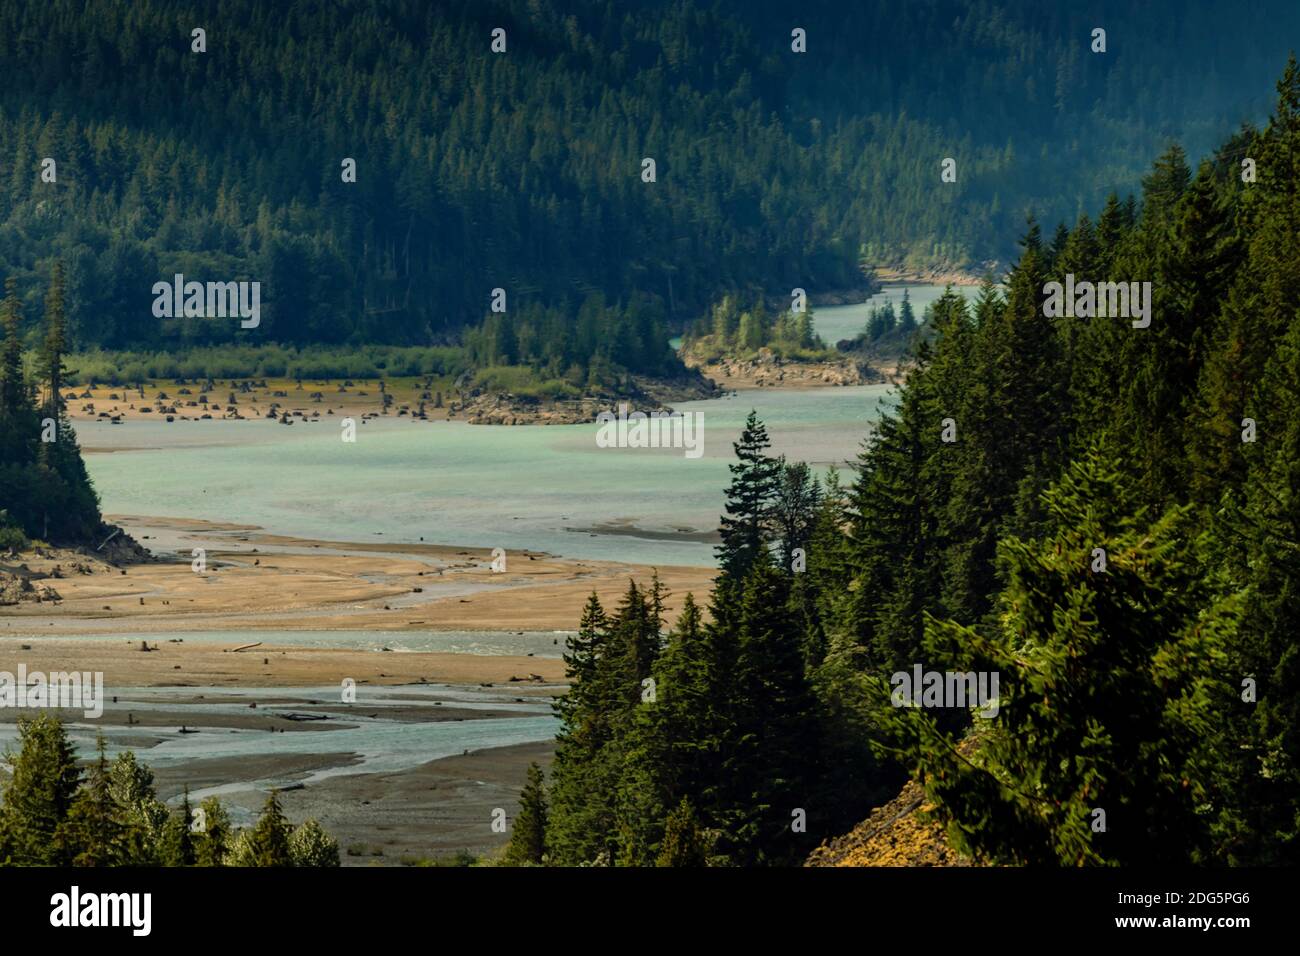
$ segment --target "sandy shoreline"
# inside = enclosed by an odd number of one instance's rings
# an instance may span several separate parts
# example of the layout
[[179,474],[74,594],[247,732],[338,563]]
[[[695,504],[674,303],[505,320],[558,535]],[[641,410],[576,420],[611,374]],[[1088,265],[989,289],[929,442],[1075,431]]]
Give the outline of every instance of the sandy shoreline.
[[[509,839],[492,828],[493,812],[502,808],[512,820],[530,761],[549,766],[554,747],[549,723],[536,726],[547,739],[517,744],[485,744],[480,722],[549,715],[549,700],[565,690],[564,633],[576,630],[583,604],[594,589],[612,610],[632,578],[645,585],[654,571],[648,566],[556,558],[539,552],[507,552],[505,571],[493,571],[491,551],[442,545],[336,542],[270,534],[253,525],[178,518],[110,515],[155,556],[153,561],[115,565],[92,552],[55,549],[0,558],[0,577],[26,577],[44,600],[0,606],[0,671],[103,673],[105,700],[99,719],[70,711],[61,714],[79,732],[80,757],[89,760],[98,730],[154,768],[160,798],[176,802],[183,790],[216,792],[242,826],[252,824],[271,787],[282,788],[282,805],[293,822],[315,817],[340,842],[343,865],[411,865],[463,854],[491,860]],[[452,734],[452,756],[444,743],[427,759],[392,770],[371,751],[371,760],[349,746],[349,728],[375,720]],[[447,632],[490,632],[498,650],[519,644],[520,653],[489,654],[377,649]],[[714,572],[710,568],[666,567],[658,570],[669,590],[670,617],[690,590],[705,604]],[[181,760],[162,757],[181,745],[209,748],[231,734],[255,734],[252,752],[220,757],[203,750]],[[361,632],[378,647],[328,646],[331,631]],[[0,729],[10,732],[21,711],[0,709]],[[327,720],[291,721],[285,712],[330,714]],[[341,704],[344,681],[355,682],[355,704]],[[440,706],[420,697],[459,687]],[[456,694],[490,695],[474,706],[459,703]],[[205,573],[192,569],[194,548],[204,550]],[[310,645],[285,640],[293,631],[309,631]],[[340,632],[340,645],[357,638]]]
[[348,677],[359,686],[422,684],[427,683],[516,685],[521,693],[539,681],[556,684],[564,680],[564,665],[560,658],[423,652],[385,652],[275,644],[273,635],[268,635],[266,644],[236,652],[234,648],[259,639],[253,634],[248,642],[222,644],[149,642],[150,652],[141,651],[141,641],[106,639],[82,640],[0,636],[0,668],[14,673],[20,662],[31,672],[87,671],[104,675],[105,688],[126,687],[255,687],[338,686]]
[[[493,572],[491,551],[442,545],[336,542],[269,534],[254,525],[119,514],[111,519],[154,553],[155,561],[115,565],[92,552],[55,549],[0,558],[0,577],[26,577],[44,600],[0,606],[0,671],[103,673],[105,702],[99,719],[70,711],[62,714],[79,733],[80,757],[89,760],[98,730],[154,768],[160,798],[176,802],[183,790],[218,793],[239,824],[251,825],[272,787],[282,788],[282,805],[293,822],[315,817],[341,844],[343,865],[412,865],[462,854],[491,860],[509,838],[491,827],[497,808],[513,819],[529,762],[549,765],[554,747],[549,723],[537,725],[545,740],[503,746],[483,722],[549,715],[548,701],[565,688],[564,645],[593,589],[609,609],[617,605],[630,577],[645,585],[654,571],[650,566],[564,559],[537,552],[507,552],[505,571]],[[369,743],[371,760],[351,747],[348,728],[376,720],[443,735],[429,759],[390,770]],[[378,649],[443,633],[461,644],[461,631],[491,635],[494,647],[519,653],[454,653]],[[670,617],[690,590],[705,604],[714,572],[710,568],[666,567],[658,570],[669,590]],[[252,752],[220,757],[202,749],[186,759],[165,758],[181,746],[218,747],[227,734],[255,734]],[[372,647],[329,646],[331,631],[339,631],[339,644],[373,636]],[[0,709],[0,729],[10,733],[20,711]],[[291,721],[286,711],[330,714],[329,720]],[[344,681],[355,681],[355,705],[341,704]],[[440,706],[419,697],[460,687]],[[475,707],[459,703],[456,694],[490,695]],[[193,571],[193,549],[204,551],[205,573]],[[285,639],[293,631],[309,631],[310,645]]]
[[[272,535],[250,526],[161,517],[109,516],[154,553],[158,561],[117,567],[91,556],[60,550],[0,560],[0,571],[23,574],[58,593],[58,601],[25,602],[0,608],[0,635],[63,635],[203,631],[373,630],[378,631],[570,631],[576,629],[584,603],[594,590],[607,607],[616,606],[631,579],[646,585],[656,569],[651,566],[561,558],[530,551],[506,552],[504,571],[493,571],[491,550],[428,544],[348,543]],[[711,589],[713,569],[669,566],[656,570],[671,593],[667,604],[671,621],[688,591],[703,605]],[[195,548],[203,550],[204,572],[194,571]]]
[[[406,420],[413,422],[456,421],[482,425],[575,424],[594,421],[599,411],[617,404],[611,396],[588,395],[572,399],[534,399],[501,389],[488,389],[442,377],[401,376],[381,379],[326,379],[307,381],[239,376],[201,382],[165,378],[149,379],[129,385],[81,383],[62,391],[68,415],[82,430],[91,431],[90,425],[110,426],[128,421],[158,420],[166,423],[245,420],[271,420],[286,426],[329,422],[337,426],[349,418],[358,426],[371,419]],[[704,381],[637,378],[633,391],[641,404],[652,408],[667,403],[705,398],[715,393],[715,386]]]
[[[284,811],[295,823],[314,816],[339,840],[344,865],[407,865],[467,853],[482,859],[496,855],[509,837],[492,829],[493,812],[502,808],[512,820],[530,761],[549,766],[554,746],[549,700],[565,690],[564,646],[593,590],[612,611],[632,580],[647,586],[656,570],[651,565],[562,558],[536,551],[510,551],[495,571],[493,550],[441,544],[331,541],[273,534],[255,525],[164,516],[107,515],[154,556],[138,562],[126,547],[111,561],[107,550],[42,548],[0,556],[0,609],[0,671],[102,673],[106,698],[101,718],[65,711],[83,760],[90,759],[100,729],[116,750],[127,746],[154,769],[159,797],[175,802],[183,790],[217,793],[241,825],[251,824],[271,788],[281,789]],[[668,591],[667,614],[673,622],[687,593],[706,606],[716,571],[707,567],[664,566],[656,569]],[[0,710],[0,728],[12,739],[19,710]],[[418,649],[428,645],[485,648],[492,653],[457,653]],[[288,711],[329,712],[327,720],[293,721]],[[355,681],[356,705],[340,705],[343,682]]]
[[451,383],[441,379],[427,389],[421,378],[397,378],[382,384],[377,380],[324,380],[302,383],[284,379],[257,380],[246,377],[218,380],[206,392],[200,383],[176,384],[170,379],[147,380],[140,387],[102,384],[69,386],[64,392],[68,415],[78,426],[93,422],[111,423],[114,419],[180,421],[283,419],[300,425],[304,420],[381,417],[439,420],[456,419],[453,408],[461,394]]

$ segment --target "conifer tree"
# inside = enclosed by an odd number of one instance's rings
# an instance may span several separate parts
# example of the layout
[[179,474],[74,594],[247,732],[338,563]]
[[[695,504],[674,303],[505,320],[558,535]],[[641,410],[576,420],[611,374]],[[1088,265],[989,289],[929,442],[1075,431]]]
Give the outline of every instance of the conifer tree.
[[66,865],[70,860],[69,847],[56,839],[56,834],[67,819],[76,798],[82,775],[75,762],[75,752],[60,721],[46,713],[32,718],[18,718],[19,752],[4,755],[10,771],[8,777],[0,786],[0,853],[4,862],[14,865]]
[[[1185,166],[1171,174],[1159,161],[1153,178],[1166,183],[1163,193],[1144,194],[1144,222],[1117,257],[1115,268],[1128,275],[1157,275],[1161,281],[1151,283],[1151,325],[1144,329],[1124,329],[1116,361],[1129,372],[1119,391],[1119,402],[1110,401],[1115,419],[1110,448],[1132,460],[1139,486],[1148,490],[1146,502],[1157,508],[1188,500],[1188,446],[1206,447],[1205,436],[1188,434],[1188,417],[1201,418],[1193,402],[1209,339],[1213,336],[1222,303],[1240,256],[1232,214],[1211,163],[1203,163],[1195,179],[1188,183]],[[1131,435],[1142,434],[1142,441],[1133,445]],[[1161,211],[1147,214],[1154,205]]]
[[616,624],[611,630],[611,647],[616,650],[621,648],[626,657],[626,671],[619,678],[630,704],[635,705],[641,694],[644,680],[650,677],[653,666],[661,651],[662,607],[667,594],[655,572],[650,589],[642,590],[632,580],[616,615]]
[[778,461],[765,454],[770,445],[767,431],[752,409],[739,440],[733,446],[738,461],[728,466],[732,476],[720,529],[721,543],[717,549],[718,561],[723,576],[733,582],[741,582],[756,563],[766,560],[770,529],[771,511],[777,491]]
[[787,573],[791,573],[796,548],[803,551],[805,557],[820,499],[820,486],[808,465],[803,462],[788,464],[781,457],[778,467],[778,481],[776,497],[772,507],[772,524],[778,543],[780,567]]
[[708,865],[708,841],[696,817],[693,807],[687,797],[668,815],[662,848],[655,864],[660,867],[702,867]]
[[609,809],[594,789],[595,770],[603,747],[612,736],[606,711],[610,704],[602,697],[597,671],[606,655],[609,621],[594,591],[586,603],[578,633],[568,639],[564,658],[569,689],[554,705],[562,727],[557,734],[551,792],[553,810],[548,835],[551,853],[558,864],[573,865],[592,860],[605,846],[604,837],[611,825]]
[[618,802],[625,856],[656,854],[661,847],[667,815],[688,794],[700,805],[716,808],[719,783],[718,767],[723,743],[719,711],[724,685],[713,661],[711,644],[705,632],[701,612],[690,593],[683,600],[682,611],[653,670],[653,697],[644,697],[635,711],[627,736]]
[[181,805],[168,818],[160,833],[158,856],[163,866],[181,867],[192,866],[197,862],[194,836],[192,832],[193,814],[187,787],[184,792]]
[[56,419],[60,417],[63,406],[62,392],[64,372],[63,359],[67,346],[64,284],[65,278],[63,263],[57,260],[53,265],[50,282],[45,301],[46,334],[40,354],[39,369],[45,383],[46,398],[42,408],[45,414]]
[[859,476],[849,495],[849,540],[846,547],[850,578],[841,627],[868,651],[868,664],[895,669],[894,664],[915,659],[915,649],[920,644],[926,600],[939,590],[937,553],[934,548],[938,512],[926,488],[927,463],[941,445],[942,417],[934,403],[925,370],[929,361],[929,346],[921,342],[916,366],[908,373],[907,384],[895,414],[882,416],[857,462]]
[[898,320],[898,329],[905,336],[910,337],[916,330],[918,325],[913,308],[910,301],[910,295],[906,286],[903,291]]
[[607,617],[594,595],[588,603],[579,633],[570,643],[566,661],[571,682],[569,692],[555,706],[563,724],[558,736],[552,774],[552,825],[548,833],[548,848],[558,864],[569,865],[602,859],[612,863],[619,859],[621,838],[617,810],[619,781],[625,761],[627,737],[647,679],[659,652],[661,622],[655,609],[663,597],[645,593],[632,581],[614,617]]
[[[3,341],[0,345],[0,510],[7,514],[7,522],[19,526],[30,539],[79,542],[88,540],[100,524],[98,502],[76,444],[75,435],[61,407],[62,356],[65,343],[62,264],[56,263],[46,311],[47,335],[37,360],[37,373],[45,377],[46,396],[38,412],[23,373],[21,338],[21,302],[14,277],[6,279],[6,297],[0,305],[0,323],[3,327]],[[54,426],[53,443],[42,418],[49,419]]]
[[1181,145],[1174,143],[1155,161],[1152,172],[1142,182],[1143,191],[1142,224],[1143,228],[1159,230],[1172,219],[1179,201],[1191,180],[1191,172],[1186,160],[1186,154]]
[[122,751],[112,762],[109,772],[109,786],[115,800],[122,809],[128,828],[126,841],[128,858],[132,865],[159,865],[158,853],[163,829],[170,816],[165,805],[156,797],[152,769],[138,761],[133,751]]
[[202,867],[222,866],[225,862],[232,836],[232,827],[228,812],[216,797],[208,797],[201,802],[203,827],[194,835],[195,864]]
[[[933,621],[927,633],[931,654],[949,669],[999,673],[996,719],[980,723],[968,757],[924,709],[889,710],[909,744],[908,756],[949,825],[949,837],[960,849],[995,862],[1069,865],[1198,862],[1208,850],[1209,820],[1202,808],[1212,788],[1214,755],[1205,744],[1214,731],[1226,640],[1234,627],[1229,605],[1215,601],[1203,575],[1186,509],[1176,509],[1151,522],[1120,473],[1094,452],[1076,463],[1044,497],[1055,531],[1041,544],[1009,539],[1002,550],[1008,576],[1003,628],[987,638],[969,627]],[[1106,570],[1095,570],[1095,547],[1106,550]]]
[[61,857],[73,866],[116,866],[130,862],[130,849],[128,843],[128,825],[123,818],[123,810],[112,795],[104,740],[101,733],[97,745],[97,760],[72,802],[66,819],[59,826],[56,835]]
[[5,296],[0,305],[0,322],[3,326],[3,344],[0,348],[0,417],[12,422],[28,408],[27,393],[22,368],[22,345],[20,334],[22,320],[21,301],[17,292],[17,279],[10,275],[5,281]]
[[838,470],[832,467],[824,479],[810,530],[807,548],[807,567],[802,577],[796,580],[796,603],[803,616],[804,651],[809,672],[821,664],[826,654],[831,629],[844,618],[846,604],[851,600],[848,590],[852,579],[845,531],[849,522],[845,495]]
[[520,797],[520,809],[511,828],[511,836],[503,861],[512,866],[539,865],[545,862],[546,852],[546,835],[548,815],[548,805],[542,769],[535,761],[528,766],[526,782]]
[[745,581],[737,616],[735,673],[724,705],[727,715],[726,737],[721,746],[721,813],[724,835],[720,849],[738,864],[789,862],[812,850],[791,831],[792,812],[805,806],[816,790],[812,769],[818,763],[815,703],[805,674],[803,656],[789,605],[789,579],[767,563],[756,564]]
[[285,867],[293,865],[289,842],[292,828],[284,816],[276,791],[272,790],[255,825],[248,835],[248,865],[259,867]]

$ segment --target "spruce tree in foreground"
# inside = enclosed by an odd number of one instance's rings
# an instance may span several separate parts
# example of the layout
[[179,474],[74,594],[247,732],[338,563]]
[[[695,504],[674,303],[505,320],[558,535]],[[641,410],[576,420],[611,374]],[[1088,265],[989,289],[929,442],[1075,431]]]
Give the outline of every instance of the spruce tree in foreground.
[[60,824],[57,837],[63,859],[74,866],[115,866],[128,864],[130,860],[129,825],[124,821],[121,808],[113,797],[104,740],[101,734],[98,740],[98,757],[86,780],[73,801],[66,820]]
[[780,465],[778,461],[766,454],[770,441],[765,427],[752,410],[748,416],[740,438],[733,446],[738,460],[729,466],[732,478],[720,527],[721,543],[717,549],[718,563],[724,577],[734,584],[742,581],[756,562],[766,557],[773,506],[776,496]]
[[63,865],[69,862],[67,844],[55,839],[57,831],[65,822],[76,798],[82,775],[75,762],[75,752],[60,721],[46,713],[32,718],[20,718],[17,725],[20,747],[18,754],[5,754],[10,772],[0,791],[0,861],[8,865]]
[[158,853],[163,831],[169,817],[168,808],[157,798],[154,788],[154,775],[149,767],[138,760],[132,750],[119,753],[112,763],[109,773],[109,787],[122,812],[124,821],[127,825],[127,858],[130,865],[160,865]]
[[287,867],[293,865],[289,841],[292,828],[284,816],[276,790],[272,790],[266,802],[256,825],[247,835],[247,860],[236,864],[260,867]]
[[720,708],[724,685],[716,663],[712,644],[692,594],[686,594],[679,619],[653,669],[654,699],[644,700],[636,707],[628,730],[617,804],[625,858],[640,854],[652,863],[664,840],[666,820],[673,808],[689,795],[700,805],[716,808],[723,741]]
[[720,771],[722,850],[738,864],[795,862],[813,848],[790,827],[794,810],[807,808],[816,793],[819,743],[816,705],[804,669],[803,655],[789,599],[789,579],[766,562],[759,562],[745,580],[737,615],[735,670],[724,697],[714,702],[725,714],[724,736],[719,745],[722,761]]
[[197,860],[192,829],[193,815],[187,787],[184,792],[181,805],[168,818],[162,828],[159,841],[159,857],[162,865],[180,867],[193,866]]
[[208,797],[200,803],[203,825],[195,835],[194,841],[195,863],[199,866],[220,866],[224,864],[233,838],[233,830],[228,812],[216,797]]
[[544,862],[546,854],[546,831],[548,816],[548,806],[542,769],[535,761],[528,766],[527,780],[520,797],[520,810],[514,822],[504,859],[506,865],[539,865]]
[[564,658],[569,686],[567,693],[555,701],[554,710],[562,725],[556,737],[556,748],[552,772],[552,823],[548,836],[552,855],[562,865],[573,865],[594,859],[605,846],[605,836],[612,825],[612,811],[595,780],[603,749],[612,737],[608,705],[597,676],[606,658],[610,621],[594,591],[584,609],[578,632],[567,640]]
[[[971,628],[932,620],[926,634],[930,669],[999,673],[996,718],[977,721],[968,757],[925,709],[890,709],[889,715],[905,742],[906,758],[939,808],[951,840],[960,850],[998,863],[1071,865],[1201,862],[1208,846],[1209,814],[1216,760],[1210,744],[1225,704],[1224,648],[1234,626],[1230,603],[1212,601],[1196,551],[1187,509],[1175,509],[1151,522],[1118,473],[1093,453],[1077,463],[1043,498],[1057,530],[1044,542],[1006,541],[1002,553],[1008,579],[1002,628],[987,638]],[[1097,570],[1094,548],[1106,549],[1106,569]]]

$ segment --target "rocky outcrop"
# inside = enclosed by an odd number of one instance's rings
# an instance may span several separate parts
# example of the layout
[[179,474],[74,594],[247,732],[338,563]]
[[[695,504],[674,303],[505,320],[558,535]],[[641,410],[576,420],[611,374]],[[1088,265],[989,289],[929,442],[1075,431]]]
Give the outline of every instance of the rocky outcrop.
[[843,836],[829,840],[811,854],[804,865],[809,867],[892,866],[904,867],[923,866],[966,866],[977,865],[962,857],[948,845],[942,824],[929,818],[928,811],[933,809],[920,786],[910,781],[895,799],[873,811],[868,819]]
[[10,606],[22,603],[33,603],[56,602],[63,599],[53,587],[42,584],[34,584],[29,576],[21,570],[14,572],[0,571],[0,606]]
[[[918,781],[909,780],[896,798],[871,812],[867,819],[842,836],[828,840],[810,854],[804,866],[879,866],[902,867],[941,866],[946,867],[991,865],[964,857],[949,844],[943,824],[934,815],[936,808]],[[975,738],[968,736],[957,745],[957,752],[969,760],[979,745]]]
[[602,404],[595,399],[543,401],[518,397],[508,393],[493,393],[475,396],[463,404],[454,403],[448,407],[452,416],[476,425],[530,425],[575,424],[593,421]]
[[37,546],[21,552],[11,549],[0,557],[0,606],[11,606],[26,603],[58,602],[64,599],[53,585],[42,582],[81,575],[126,573],[121,568],[127,565],[155,562],[157,558],[117,525],[101,525],[95,534],[93,543],[74,548]]
[[150,562],[156,560],[151,552],[136,541],[119,526],[104,524],[97,535],[99,542],[95,547],[83,547],[80,552],[87,555],[117,566]]
[[680,379],[665,380],[634,377],[627,384],[626,392],[619,395],[606,394],[575,399],[547,400],[516,395],[506,392],[488,392],[477,388],[462,392],[462,399],[448,404],[449,418],[477,425],[540,425],[592,423],[601,411],[615,411],[619,402],[626,402],[638,412],[670,411],[670,403],[714,397],[722,392],[717,385],[696,372]]
[[714,362],[698,366],[700,371],[726,388],[849,386],[884,382],[888,380],[883,372],[869,364],[852,357],[822,362],[802,362],[783,359],[764,347],[751,359],[721,358]]

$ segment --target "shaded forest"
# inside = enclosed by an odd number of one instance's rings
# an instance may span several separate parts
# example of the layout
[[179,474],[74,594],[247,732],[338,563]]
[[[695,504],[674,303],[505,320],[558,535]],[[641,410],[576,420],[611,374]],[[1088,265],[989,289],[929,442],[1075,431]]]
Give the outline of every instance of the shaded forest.
[[[922,338],[898,408],[870,435],[848,487],[770,455],[764,425],[752,414],[738,442],[721,530],[720,573],[707,613],[688,600],[677,622],[664,621],[661,586],[631,584],[617,609],[591,599],[566,658],[574,687],[557,709],[563,722],[550,781],[534,773],[525,791],[527,832],[515,833],[511,859],[555,864],[732,865],[800,863],[823,837],[847,831],[910,776],[922,783],[955,848],[981,862],[1048,865],[1293,864],[1300,858],[1300,456],[1300,233],[1300,68],[1292,57],[1279,83],[1276,110],[1264,129],[1241,132],[1193,169],[1177,146],[1165,152],[1144,178],[1141,203],[1108,202],[1047,239],[1032,222],[1002,292],[989,282],[971,305],[951,291],[932,307],[933,338]],[[1156,299],[1149,329],[1119,317],[1045,318],[1046,284],[1069,274],[1092,281],[1152,281]],[[890,677],[915,668],[1000,675],[996,720],[963,709],[898,706]]]
[[[732,290],[746,297],[863,286],[859,268],[882,264],[966,266],[1006,259],[1026,211],[1051,224],[1097,206],[1107,191],[1135,189],[1143,167],[1172,137],[1198,156],[1244,117],[1264,118],[1266,98],[1241,100],[1238,90],[1264,90],[1300,20],[1295,4],[1268,1],[1223,15],[1214,3],[1078,4],[1051,10],[1036,2],[804,3],[617,2],[613,0],[452,2],[137,2],[110,5],[57,0],[0,6],[0,274],[13,276],[30,317],[53,257],[66,262],[70,347],[116,349],[230,342],[241,334],[233,323],[153,317],[149,289],[177,272],[201,281],[260,280],[265,313],[256,340],[295,344],[449,344],[461,327],[481,321],[494,288],[508,289],[513,305],[552,308],[572,322],[593,292],[626,309],[645,298],[677,329]],[[1090,30],[1107,29],[1107,52],[1090,53]],[[939,183],[942,158],[956,159],[956,183]],[[806,29],[807,54],[792,52],[793,28]],[[491,30],[505,29],[506,52],[491,52]],[[656,159],[656,182],[642,182],[643,158]],[[343,182],[343,159],[356,160],[356,182]],[[205,29],[205,52],[192,52],[194,28]],[[43,159],[55,159],[54,182],[43,178]]]
[[25,373],[20,335],[23,308],[12,276],[5,281],[5,296],[0,302],[0,547],[23,547],[29,538],[45,541],[87,543],[102,525],[97,498],[84,464],[60,389],[67,377],[63,362],[66,344],[65,274],[61,263],[54,264],[44,300],[44,332],[32,377]]

